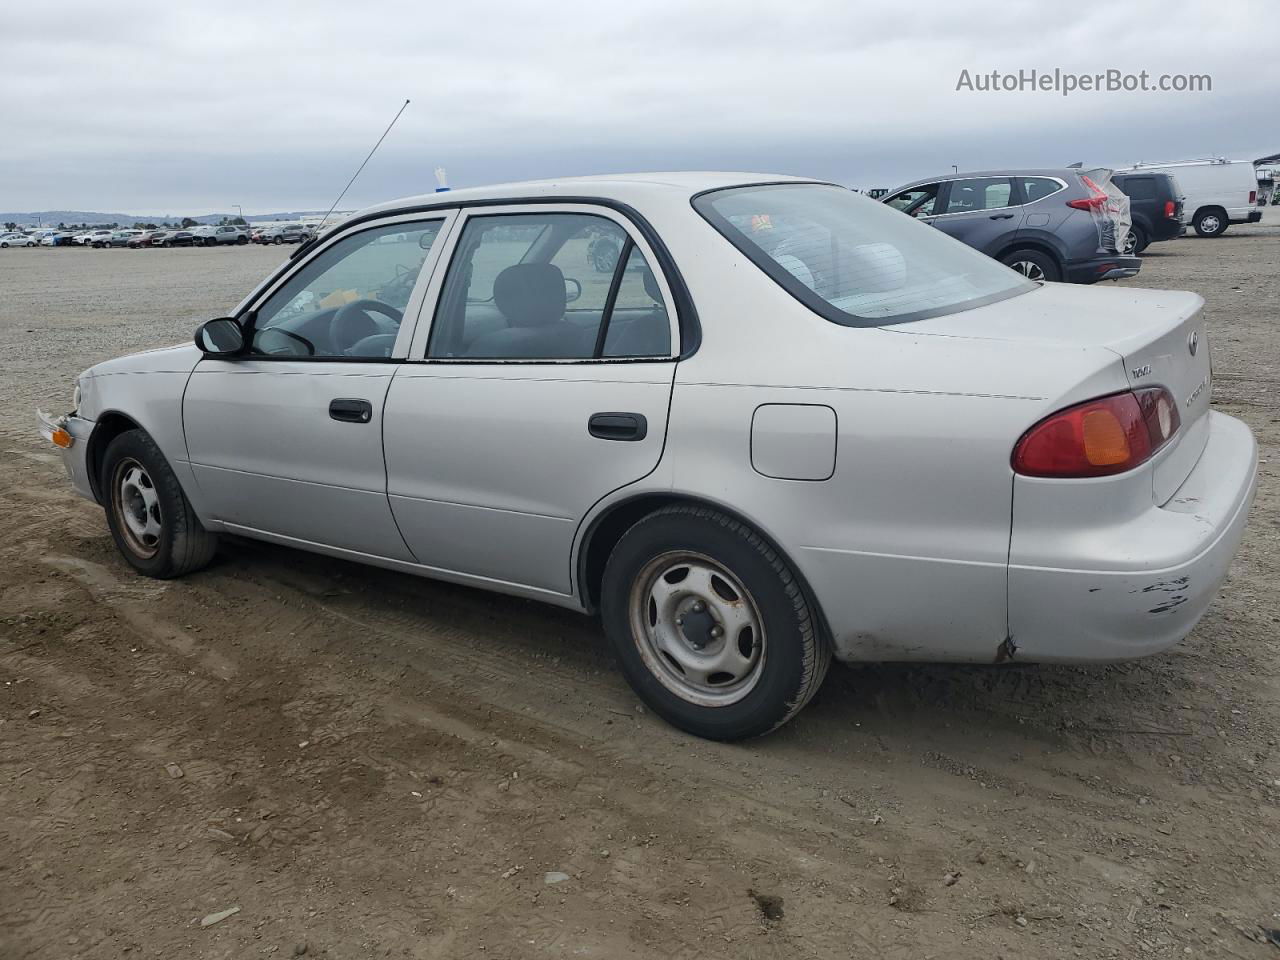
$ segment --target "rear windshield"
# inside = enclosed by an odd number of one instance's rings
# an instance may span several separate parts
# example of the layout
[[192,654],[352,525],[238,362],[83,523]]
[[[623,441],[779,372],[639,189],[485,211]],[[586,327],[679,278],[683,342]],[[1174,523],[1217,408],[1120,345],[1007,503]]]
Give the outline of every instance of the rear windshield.
[[769,276],[808,307],[831,321],[852,326],[876,326],[946,315],[1034,290],[1036,285],[1000,263],[886,205],[830,184],[786,184],[729,188],[696,196],[694,208]]

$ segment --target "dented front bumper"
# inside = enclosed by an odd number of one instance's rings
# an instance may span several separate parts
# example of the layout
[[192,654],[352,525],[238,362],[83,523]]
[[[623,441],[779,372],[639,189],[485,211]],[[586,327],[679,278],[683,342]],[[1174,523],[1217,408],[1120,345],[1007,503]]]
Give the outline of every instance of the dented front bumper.
[[[1213,411],[1209,416],[1209,436],[1199,460],[1172,498],[1162,506],[1153,506],[1122,523],[1089,525],[1086,521],[1063,531],[1058,544],[1020,542],[1016,522],[1009,571],[1009,623],[1016,659],[1043,662],[1089,662],[1126,660],[1159,652],[1179,642],[1192,630],[1216,595],[1240,543],[1257,484],[1257,445],[1247,425],[1231,417]],[[1018,562],[1020,554],[1036,554],[1041,563]],[[1061,556],[1061,565],[1043,562],[1056,552]]]
[[80,417],[75,412],[55,416],[36,410],[39,434],[58,450],[76,492],[90,500],[97,501],[96,491],[90,477],[90,469],[88,461],[88,441],[94,427],[94,422]]

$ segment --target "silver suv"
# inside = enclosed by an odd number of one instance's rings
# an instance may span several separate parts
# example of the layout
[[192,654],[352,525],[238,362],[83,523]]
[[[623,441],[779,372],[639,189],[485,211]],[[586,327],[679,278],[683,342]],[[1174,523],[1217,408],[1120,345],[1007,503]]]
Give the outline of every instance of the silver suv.
[[197,227],[192,232],[195,238],[195,244],[209,246],[224,244],[247,244],[249,240],[248,233],[245,228],[229,225]]

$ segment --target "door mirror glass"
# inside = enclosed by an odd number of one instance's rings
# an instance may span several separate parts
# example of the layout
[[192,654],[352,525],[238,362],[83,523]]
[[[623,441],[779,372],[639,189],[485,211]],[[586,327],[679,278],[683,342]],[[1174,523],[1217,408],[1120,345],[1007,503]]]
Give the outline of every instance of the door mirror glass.
[[224,317],[207,321],[198,328],[195,335],[195,344],[209,357],[224,357],[235,356],[243,351],[246,344],[243,329],[234,318]]

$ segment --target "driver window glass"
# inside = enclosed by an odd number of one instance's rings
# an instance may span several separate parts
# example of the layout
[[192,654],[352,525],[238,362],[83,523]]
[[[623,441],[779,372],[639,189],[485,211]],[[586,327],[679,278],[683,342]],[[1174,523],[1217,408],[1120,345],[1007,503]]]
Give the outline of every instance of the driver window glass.
[[938,192],[938,184],[930,184],[907,190],[885,201],[890,206],[907,213],[914,217],[925,217],[933,215]]
[[517,359],[588,359],[596,356],[596,345],[611,286],[628,236],[623,229],[608,218],[584,214],[551,213],[479,216],[468,219],[442,288],[428,352],[430,358]]
[[251,348],[253,354],[344,359],[352,357],[387,357],[391,353],[405,309],[424,262],[444,222],[436,221],[392,224],[360,232],[344,238],[310,261],[257,309]]

